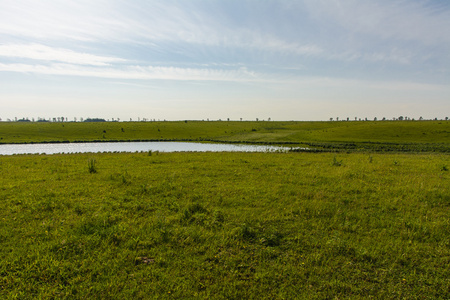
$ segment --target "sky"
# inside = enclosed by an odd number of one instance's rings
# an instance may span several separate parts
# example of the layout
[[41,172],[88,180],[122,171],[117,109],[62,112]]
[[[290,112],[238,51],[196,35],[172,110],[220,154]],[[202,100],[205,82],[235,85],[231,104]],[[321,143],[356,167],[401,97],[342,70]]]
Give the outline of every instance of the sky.
[[173,0],[0,0],[0,117],[4,121],[16,118],[43,118],[64,117],[70,120],[83,118],[173,120],[240,120],[316,120],[397,117],[442,119],[450,115],[450,1],[442,0]]

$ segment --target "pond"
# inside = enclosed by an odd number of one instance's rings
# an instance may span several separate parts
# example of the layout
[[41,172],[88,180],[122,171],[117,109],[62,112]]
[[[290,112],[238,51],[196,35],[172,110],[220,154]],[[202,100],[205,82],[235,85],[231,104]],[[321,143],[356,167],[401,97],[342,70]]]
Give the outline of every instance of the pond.
[[110,152],[145,152],[149,151],[170,152],[269,152],[286,151],[291,148],[286,147],[259,145],[225,144],[202,143],[184,142],[105,142],[97,143],[59,143],[37,144],[0,144],[0,155],[29,154],[47,154],[70,153],[87,153]]

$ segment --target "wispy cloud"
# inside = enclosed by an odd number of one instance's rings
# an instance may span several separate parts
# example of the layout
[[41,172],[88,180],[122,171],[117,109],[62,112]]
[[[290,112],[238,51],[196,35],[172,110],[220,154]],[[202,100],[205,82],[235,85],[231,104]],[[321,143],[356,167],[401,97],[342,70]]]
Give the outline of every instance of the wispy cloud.
[[58,48],[54,48],[38,44],[8,44],[6,45],[0,45],[0,57],[2,56],[12,58],[31,59],[45,61],[54,61],[82,65],[105,66],[109,65],[112,63],[124,62],[127,60],[113,57],[100,56],[87,53],[80,53],[68,49]]
[[[337,89],[352,89],[355,87],[366,90],[403,91],[407,90],[412,91],[448,91],[447,85],[421,83],[406,81],[380,81],[356,79],[350,79],[316,76],[291,76],[279,75],[277,78],[270,74],[259,73],[242,68],[229,70],[205,68],[185,68],[150,66],[127,66],[119,68],[101,67],[95,67],[57,63],[58,64],[40,65],[18,64],[0,64],[0,71],[11,72],[65,76],[76,76],[98,78],[128,80],[158,80],[181,81],[219,81],[226,82],[259,83],[265,86],[270,85],[275,89],[283,90],[302,89],[316,90]],[[128,81],[128,84],[132,83],[132,81]]]
[[344,1],[304,0],[305,7],[308,11],[314,23],[319,25],[322,32],[327,32],[322,36],[317,37],[316,43],[324,49],[323,56],[338,60],[358,60],[370,62],[386,62],[402,64],[418,64],[428,61],[431,57],[438,58],[449,67],[450,51],[450,35],[442,28],[450,28],[450,3],[443,1],[393,1],[389,0],[371,1],[366,0],[358,1]]
[[[45,42],[59,40],[85,42],[103,41],[121,43],[152,45],[156,48],[163,43],[176,43],[180,46],[189,45],[213,56],[215,47],[246,52],[264,61],[264,54],[284,55],[348,61],[361,60],[371,62],[383,61],[404,64],[420,58],[424,51],[446,51],[450,49],[450,36],[441,28],[450,28],[450,7],[433,5],[434,1],[348,1],[304,0],[289,4],[282,0],[259,4],[256,11],[252,2],[218,2],[208,3],[200,1],[191,2],[165,1],[129,1],[109,0],[89,1],[85,0],[69,1],[42,0],[38,2],[30,0],[17,0],[8,5],[0,5],[0,33],[12,39],[31,38]],[[409,42],[419,43],[416,53],[408,52]],[[239,18],[239,10],[246,11],[245,18]]]
[[217,3],[213,5],[206,5],[199,3],[164,1],[139,1],[127,2],[115,0],[105,1],[59,1],[45,0],[37,2],[29,0],[21,0],[0,9],[0,34],[7,36],[12,40],[25,38],[51,42],[56,40],[85,42],[102,41],[137,44],[157,44],[169,42],[185,43],[202,47],[215,47],[236,48],[249,51],[266,51],[299,55],[316,55],[322,51],[319,46],[307,41],[291,40],[282,37],[282,32],[275,30],[270,32],[254,26],[250,23],[237,24],[221,11],[231,4]]
[[25,64],[0,64],[0,71],[8,72],[29,73],[51,75],[92,77],[101,78],[138,80],[150,80],[154,79],[165,80],[179,80],[183,81],[187,80],[198,81],[223,81],[246,82],[262,82],[269,81],[266,75],[250,71],[245,68],[230,70],[219,69],[197,68],[162,67],[156,66],[129,66],[112,68],[96,67],[91,67],[69,64],[53,64],[45,65],[39,64],[35,65]]

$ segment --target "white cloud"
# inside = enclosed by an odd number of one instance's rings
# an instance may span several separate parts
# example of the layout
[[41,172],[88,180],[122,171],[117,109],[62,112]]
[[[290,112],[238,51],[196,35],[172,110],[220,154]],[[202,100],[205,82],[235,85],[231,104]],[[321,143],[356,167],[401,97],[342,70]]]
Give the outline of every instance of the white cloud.
[[387,49],[384,51],[380,50],[374,51],[366,51],[353,49],[347,50],[340,52],[330,53],[326,54],[328,59],[353,62],[351,61],[359,61],[361,60],[369,62],[376,63],[388,62],[395,63],[399,65],[404,65],[411,64],[415,58],[411,51],[406,50],[402,49],[394,48],[389,50]]
[[0,56],[15,58],[21,58],[46,61],[56,61],[73,64],[100,66],[106,66],[112,63],[124,62],[127,60],[113,57],[99,56],[86,53],[79,53],[68,49],[54,48],[38,44],[18,45],[20,44],[9,44],[5,45],[0,45]]
[[267,74],[255,72],[243,67],[236,69],[229,70],[206,68],[187,68],[152,66],[126,66],[121,68],[101,67],[95,67],[57,63],[48,65],[10,64],[0,64],[0,72],[11,72],[37,74],[67,76],[74,76],[113,79],[132,80],[160,80],[183,81],[217,81],[228,82],[257,83],[262,84],[266,87],[270,86],[275,90],[283,91],[290,90],[297,90],[323,91],[339,89],[348,90],[385,91],[448,92],[448,87],[443,85],[435,84],[420,83],[408,81],[381,81],[337,78],[316,76],[290,76]]
[[322,51],[319,46],[307,41],[291,40],[282,37],[275,23],[272,32],[268,32],[251,23],[238,25],[220,10],[227,4],[221,2],[211,5],[204,5],[200,2],[195,3],[166,1],[120,1],[116,0],[104,1],[66,1],[44,0],[40,1],[18,0],[7,4],[0,4],[0,35],[9,36],[9,39],[22,38],[44,41],[111,42],[138,44],[158,44],[166,42],[184,43],[202,47],[216,46],[251,51],[268,51],[299,55],[317,55]]
[[104,78],[117,79],[142,80],[162,79],[163,80],[181,80],[204,81],[224,81],[247,82],[261,82],[268,81],[267,76],[250,71],[245,68],[231,70],[200,68],[186,68],[170,67],[148,66],[126,66],[122,68],[115,68],[93,67],[65,64],[36,65],[22,64],[0,64],[0,71],[8,72],[29,73],[52,75],[75,76]]

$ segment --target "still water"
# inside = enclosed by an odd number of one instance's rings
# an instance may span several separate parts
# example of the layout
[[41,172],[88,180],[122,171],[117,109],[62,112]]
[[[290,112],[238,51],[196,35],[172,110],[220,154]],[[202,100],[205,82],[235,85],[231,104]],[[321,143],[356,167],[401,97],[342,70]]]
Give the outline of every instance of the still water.
[[199,143],[185,142],[106,142],[104,143],[69,143],[35,144],[0,144],[0,155],[29,154],[46,154],[69,153],[86,153],[109,152],[144,152],[148,151],[173,152],[265,152],[286,151],[291,148],[283,147],[259,145],[220,144]]

